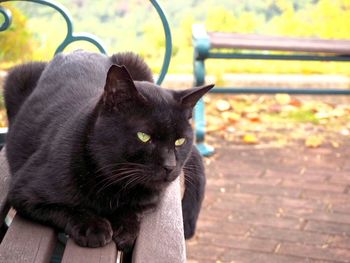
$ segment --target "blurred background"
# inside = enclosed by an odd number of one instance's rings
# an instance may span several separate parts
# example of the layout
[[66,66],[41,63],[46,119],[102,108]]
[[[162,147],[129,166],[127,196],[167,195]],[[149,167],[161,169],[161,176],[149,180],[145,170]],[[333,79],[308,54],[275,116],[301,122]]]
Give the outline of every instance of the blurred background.
[[[312,37],[343,39],[350,38],[349,24],[345,21],[350,21],[350,0],[344,0],[238,0],[179,0],[175,2],[164,0],[159,2],[165,11],[171,27],[173,36],[173,55],[169,73],[192,73],[192,46],[191,27],[193,23],[204,23],[208,31],[267,34],[272,35]],[[141,54],[151,66],[155,73],[159,72],[163,53],[164,42],[163,31],[158,16],[149,1],[141,0],[118,1],[112,0],[97,1],[89,0],[60,0],[59,2],[67,8],[72,16],[76,32],[84,31],[94,34],[104,41],[109,53],[131,50]],[[19,1],[1,4],[12,11],[14,20],[12,29],[0,35],[1,48],[0,53],[0,68],[5,69],[11,65],[28,60],[45,60],[50,59],[55,49],[64,38],[66,31],[65,23],[61,16],[51,8],[32,3],[26,3]],[[266,73],[341,73],[350,74],[350,67],[344,67],[342,63],[294,62],[274,62],[228,61],[217,66],[215,62],[208,64],[208,71],[221,79],[223,74],[235,72]],[[89,48],[89,44],[83,42],[72,45],[69,49],[84,48]],[[0,22],[4,18],[0,15]]]
[[[207,126],[206,142],[215,147],[216,153],[211,157],[205,159],[208,180],[206,194],[196,236],[187,243],[189,263],[213,262],[349,262],[350,254],[350,177],[349,153],[350,133],[350,96],[293,96],[286,94],[262,95],[233,95],[211,94],[205,97]],[[264,35],[337,39],[350,39],[350,0],[159,0],[169,20],[173,38],[172,61],[163,86],[174,88],[188,88],[193,86],[193,65],[192,24],[204,23],[208,31],[260,34]],[[89,32],[102,39],[109,53],[131,51],[141,54],[155,74],[159,74],[164,54],[165,39],[159,17],[150,2],[145,0],[59,0],[69,11],[73,18],[74,32]],[[206,81],[220,86],[247,87],[330,88],[350,89],[350,62],[334,62],[258,60],[221,60],[209,59],[206,63]],[[11,10],[13,17],[11,29],[0,33],[0,87],[9,68],[19,63],[32,60],[51,60],[55,50],[65,37],[67,27],[62,17],[52,8],[22,1],[0,4]],[[65,52],[80,48],[97,51],[90,43],[76,42],[68,47]],[[7,127],[4,105],[0,98],[0,127]],[[258,51],[272,55],[274,51]],[[0,14],[0,25],[4,19]]]
[[[193,56],[192,35],[191,28],[194,23],[203,23],[209,31],[263,34],[268,35],[305,37],[333,39],[350,39],[349,23],[350,19],[350,0],[219,0],[179,0],[175,2],[164,0],[159,1],[167,15],[173,35],[173,48],[171,64],[164,85],[177,88],[191,87],[193,82],[192,70]],[[274,96],[232,96],[212,95],[207,97],[208,133],[241,143],[273,142],[279,145],[284,145],[294,136],[298,140],[306,140],[305,135],[310,135],[310,131],[305,134],[305,129],[313,132],[315,124],[324,125],[320,128],[335,129],[335,137],[338,133],[348,135],[348,107],[340,105],[338,97],[326,97],[326,104],[324,98],[316,102],[303,102],[306,96],[300,97],[278,94]],[[148,1],[140,0],[117,1],[113,0],[96,1],[90,0],[60,0],[59,2],[69,10],[74,22],[74,32],[89,32],[102,39],[109,53],[125,51],[133,51],[142,55],[155,74],[159,73],[162,64],[165,40],[160,20],[153,6]],[[287,87],[350,88],[350,66],[345,62],[286,61],[240,60],[219,60],[211,59],[206,62],[207,82],[214,82],[218,86],[263,86],[267,87],[282,86]],[[30,60],[51,60],[55,50],[65,37],[66,25],[61,15],[51,8],[33,3],[16,1],[2,4],[13,12],[13,22],[10,29],[0,34],[0,82],[11,66]],[[76,42],[67,47],[66,52],[79,48],[97,50],[91,44],[84,42]],[[280,131],[290,127],[295,129],[298,124],[302,125],[301,131],[289,134],[287,139]],[[7,126],[4,114],[0,114],[0,126]],[[316,132],[316,145],[323,142],[322,135]],[[267,54],[275,51],[261,51]],[[4,19],[0,14],[0,23]]]

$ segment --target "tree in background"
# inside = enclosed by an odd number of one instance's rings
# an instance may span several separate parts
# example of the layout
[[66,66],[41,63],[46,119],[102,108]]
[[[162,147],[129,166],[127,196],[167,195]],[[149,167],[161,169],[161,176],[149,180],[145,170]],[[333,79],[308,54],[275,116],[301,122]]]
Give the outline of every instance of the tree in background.
[[30,58],[32,54],[35,47],[35,41],[32,34],[29,30],[27,26],[27,20],[20,10],[16,8],[9,4],[3,5],[3,6],[11,11],[13,19],[11,26],[7,31],[0,33],[0,59],[2,62],[7,61],[18,62],[26,60]]
[[294,5],[289,0],[276,0],[276,8],[280,11],[280,15],[272,18],[266,25],[266,29],[272,34],[278,35],[295,36],[318,37],[323,38],[350,39],[350,35],[349,24],[344,21],[350,21],[350,0],[320,0],[314,4],[310,3],[302,9],[296,9]]
[[[208,30],[214,31],[276,35],[331,38],[345,38],[350,39],[350,33],[346,21],[350,21],[350,0],[219,0],[177,0],[175,5],[171,0],[159,0],[167,14],[170,23],[173,36],[173,56],[169,72],[176,73],[191,73],[193,52],[191,32],[192,23],[205,23]],[[75,32],[86,31],[94,34],[103,40],[110,53],[125,51],[133,51],[142,55],[155,73],[159,72],[164,52],[164,36],[160,21],[149,1],[141,0],[116,1],[112,0],[95,1],[91,0],[58,0],[61,4],[69,8],[74,20]],[[25,2],[18,2],[13,5],[20,8],[28,18],[28,22],[11,29],[15,37],[28,39],[21,42],[27,45],[17,46],[20,41],[15,44],[6,44],[9,48],[5,51],[2,44],[1,55],[3,59],[11,59],[11,52],[17,54],[14,59],[22,58],[41,59],[51,59],[55,48],[61,43],[65,35],[65,26],[52,9]],[[305,62],[305,63],[294,62],[284,63],[282,67],[280,61],[272,61],[267,64],[260,61],[239,61],[232,60],[227,62],[213,65],[208,64],[208,69],[218,73],[233,72],[250,72],[297,73],[350,73],[350,68],[340,63]],[[69,50],[76,48],[86,48],[85,44],[79,43],[71,46]],[[15,20],[21,20],[20,15],[14,14]],[[0,42],[3,37],[4,33],[0,33]],[[25,26],[35,33],[29,33]],[[27,33],[21,35],[20,30]],[[8,42],[12,39],[7,36]]]

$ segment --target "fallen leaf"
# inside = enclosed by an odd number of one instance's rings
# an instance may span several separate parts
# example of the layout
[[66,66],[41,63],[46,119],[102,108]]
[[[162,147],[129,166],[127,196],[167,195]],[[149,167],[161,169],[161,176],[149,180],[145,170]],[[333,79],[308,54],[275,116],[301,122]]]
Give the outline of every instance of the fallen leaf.
[[216,103],[216,108],[220,111],[222,112],[225,111],[229,110],[231,107],[230,103],[228,101],[224,100],[218,100]]
[[333,141],[331,143],[334,148],[339,148],[340,146],[341,145],[337,142]]
[[274,104],[270,106],[268,110],[270,113],[274,113],[276,114],[281,112],[282,108],[281,106],[277,104]]
[[236,132],[236,128],[232,126],[230,126],[226,128],[226,131],[229,133],[235,133]]
[[295,107],[301,107],[302,106],[302,102],[300,100],[293,98],[292,97],[289,103],[291,105]]
[[256,113],[248,113],[246,116],[246,118],[253,122],[260,122],[260,118],[258,114]]
[[344,109],[340,108],[337,108],[332,111],[332,115],[335,117],[341,117],[347,114],[348,114]]
[[327,112],[316,112],[314,116],[318,119],[326,119],[330,117],[330,114]]
[[291,100],[291,98],[289,94],[276,94],[275,97],[276,101],[280,104],[283,105],[290,104]]
[[211,133],[216,131],[220,131],[225,130],[226,127],[223,125],[216,125],[215,124],[207,126],[206,131],[206,132]]
[[280,139],[276,140],[274,144],[278,147],[283,147],[287,145],[288,144],[288,140],[285,138],[278,138]]
[[314,148],[318,147],[323,143],[324,139],[322,136],[318,135],[313,135],[309,136],[305,141],[305,144],[307,147]]
[[241,119],[241,115],[234,112],[223,112],[222,115],[223,118],[231,123],[235,123],[239,121]]
[[340,134],[346,136],[348,136],[350,133],[350,131],[347,129],[342,129],[341,131],[340,129]]
[[247,133],[249,134],[245,134],[243,137],[243,141],[248,144],[256,144],[258,143],[258,139],[255,135],[250,133],[251,134]]

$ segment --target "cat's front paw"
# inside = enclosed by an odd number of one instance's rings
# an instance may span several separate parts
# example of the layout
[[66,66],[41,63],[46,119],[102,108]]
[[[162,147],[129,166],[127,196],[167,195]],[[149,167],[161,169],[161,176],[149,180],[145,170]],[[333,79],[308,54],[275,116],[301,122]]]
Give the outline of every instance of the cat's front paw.
[[118,230],[114,231],[113,235],[113,239],[115,242],[117,246],[118,250],[120,250],[124,252],[128,252],[132,249],[136,239],[138,235],[138,230],[134,229],[136,230],[127,231],[122,227],[121,226]]
[[77,223],[69,223],[67,227],[67,232],[74,241],[79,245],[85,247],[101,247],[109,243],[112,239],[113,231],[110,222],[103,218],[99,218],[97,217],[92,219]]

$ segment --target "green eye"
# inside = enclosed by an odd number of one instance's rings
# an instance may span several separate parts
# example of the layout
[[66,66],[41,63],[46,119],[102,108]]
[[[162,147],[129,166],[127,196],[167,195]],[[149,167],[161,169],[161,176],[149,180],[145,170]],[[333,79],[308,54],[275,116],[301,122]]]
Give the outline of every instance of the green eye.
[[181,139],[177,139],[175,142],[175,146],[180,146],[184,144],[186,140],[184,139],[186,138],[179,138]]
[[144,143],[148,142],[151,138],[151,136],[145,133],[141,132],[137,132],[137,136],[140,141]]

